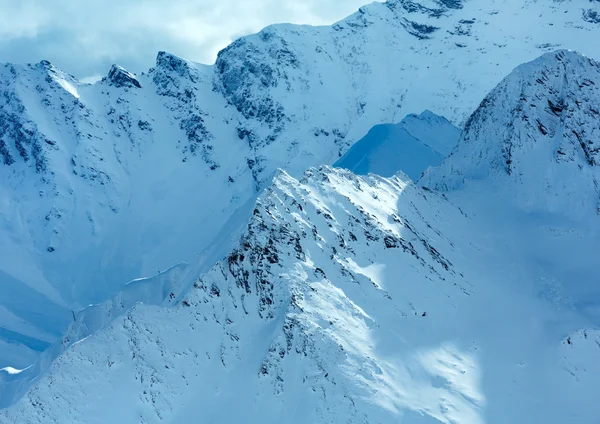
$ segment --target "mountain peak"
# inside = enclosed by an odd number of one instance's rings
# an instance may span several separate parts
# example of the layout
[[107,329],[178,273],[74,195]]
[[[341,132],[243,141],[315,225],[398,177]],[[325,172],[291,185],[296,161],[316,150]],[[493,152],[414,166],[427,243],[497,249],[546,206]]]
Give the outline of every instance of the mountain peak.
[[51,62],[47,60],[41,60],[38,65],[40,66],[38,67],[45,69],[49,70],[49,69],[53,68],[53,66]]
[[156,62],[156,68],[171,72],[174,72],[178,74],[183,77],[189,75],[189,66],[188,61],[181,58],[170,53],[164,51],[160,51],[157,55]]
[[429,111],[425,111],[420,115],[413,114],[409,115],[398,124],[381,124],[373,127],[366,136],[353,144],[349,151],[336,162],[335,166],[351,170],[355,173],[361,175],[372,173],[386,177],[391,177],[399,171],[403,172],[414,181],[418,180],[423,172],[430,166],[439,166],[443,158],[447,156],[455,145],[461,131],[443,117],[436,115]]
[[533,197],[539,197],[547,209],[547,198],[552,198],[557,207],[567,209],[572,199],[588,199],[596,208],[600,175],[600,64],[569,49],[544,54],[534,61],[519,66],[488,95],[468,120],[457,148],[439,170],[434,170],[426,179],[438,188],[451,188],[461,185],[468,180],[479,180],[491,177],[509,183],[515,195],[531,205],[536,203]]
[[113,64],[109,72],[107,77],[110,84],[119,87],[133,87],[142,88],[139,82],[134,74],[128,71],[119,65]]

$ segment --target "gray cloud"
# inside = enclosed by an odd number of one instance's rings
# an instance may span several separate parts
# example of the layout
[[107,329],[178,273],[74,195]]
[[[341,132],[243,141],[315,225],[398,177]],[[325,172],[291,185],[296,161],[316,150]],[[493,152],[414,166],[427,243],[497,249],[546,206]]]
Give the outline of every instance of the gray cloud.
[[157,51],[165,50],[190,60],[212,64],[217,52],[238,36],[255,32],[272,23],[287,22],[319,25],[332,23],[354,12],[368,0],[158,0],[0,0],[0,62],[38,62],[42,59],[47,59],[64,70],[81,78],[104,74],[112,63],[118,63],[135,72],[145,71],[153,65]]

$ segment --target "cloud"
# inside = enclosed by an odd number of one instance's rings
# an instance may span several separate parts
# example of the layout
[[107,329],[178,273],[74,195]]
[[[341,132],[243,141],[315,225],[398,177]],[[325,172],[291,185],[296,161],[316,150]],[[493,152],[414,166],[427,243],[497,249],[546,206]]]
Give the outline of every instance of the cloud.
[[68,72],[82,78],[87,78],[106,73],[112,63],[118,63],[134,72],[144,71],[153,65],[156,54],[161,49],[191,60],[213,64],[217,52],[239,36],[256,32],[269,24],[284,22],[319,25],[330,24],[354,12],[367,0],[122,0],[0,0],[0,56],[4,62],[36,62],[46,59]]

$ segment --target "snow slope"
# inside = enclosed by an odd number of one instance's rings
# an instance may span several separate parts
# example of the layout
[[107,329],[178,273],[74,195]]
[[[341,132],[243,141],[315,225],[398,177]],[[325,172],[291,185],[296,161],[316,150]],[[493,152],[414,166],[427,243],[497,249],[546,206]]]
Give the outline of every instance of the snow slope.
[[[244,225],[259,192],[268,185],[277,167],[296,177],[309,166],[334,162],[377,123],[397,122],[407,114],[429,109],[460,125],[483,97],[513,67],[557,46],[575,48],[593,57],[600,27],[594,18],[595,4],[582,0],[546,2],[508,0],[485,2],[396,0],[364,6],[356,14],[330,27],[276,25],[237,41],[220,53],[214,66],[197,65],[164,52],[158,53],[155,68],[137,76],[115,65],[105,79],[93,85],[84,84],[45,61],[32,65],[4,65],[0,67],[0,286],[0,369],[22,370],[39,360],[48,363],[41,352],[61,341],[76,314],[89,304],[98,304],[118,296],[130,280],[155,277],[181,261],[194,265],[197,252],[204,258],[220,258],[230,250]],[[10,379],[30,377],[11,371]]]
[[482,217],[474,218],[438,194],[414,186],[407,178],[355,177],[347,171],[326,168],[309,171],[301,181],[282,173],[258,202],[251,221],[238,247],[198,281],[182,303],[174,308],[139,306],[64,354],[18,405],[1,413],[0,422],[146,422],[301,422],[322,423],[357,422],[503,423],[507,422],[590,423],[600,414],[595,398],[600,370],[595,366],[600,334],[589,325],[576,307],[560,296],[567,294],[553,278],[513,250],[496,248],[507,237],[487,227],[487,232],[474,232]]
[[429,184],[440,189],[456,188],[466,181],[484,179],[493,180],[516,197],[521,208],[533,213],[540,211],[562,214],[574,220],[586,219],[590,210],[600,211],[600,64],[596,61],[569,51],[559,51],[545,55],[534,61],[520,66],[499,84],[485,99],[467,123],[459,146],[441,169],[433,171]]
[[[530,121],[550,126],[556,86],[565,91],[561,129],[569,129],[572,117],[590,135],[597,124],[588,106],[600,101],[600,94],[590,88],[600,83],[597,63],[572,52],[558,51],[518,68],[489,94],[471,118],[454,151],[438,170],[431,170],[418,185],[401,174],[388,179],[374,175],[357,176],[348,171],[329,167],[313,168],[297,179],[282,171],[258,199],[244,233],[228,255],[186,289],[185,285],[173,285],[164,306],[137,305],[110,325],[70,348],[14,407],[0,412],[0,423],[201,422],[322,423],[592,423],[598,419],[600,316],[596,255],[600,247],[600,221],[595,204],[587,203],[588,185],[582,185],[581,203],[571,208],[575,196],[559,184],[547,184],[543,196],[528,182],[529,175],[561,175],[583,184],[598,168],[565,133],[552,140],[538,136],[539,126],[523,125],[522,110],[506,106],[531,98]],[[555,160],[556,146],[572,147],[572,161]],[[502,147],[511,142],[512,162],[506,163]],[[496,136],[511,127],[520,129],[507,138]],[[530,197],[536,200],[534,209],[522,201]],[[513,85],[525,90],[511,97]]]
[[400,170],[416,182],[424,171],[431,166],[439,166],[444,158],[449,154],[459,137],[461,131],[444,118],[425,110],[421,115],[410,114],[398,124],[383,124],[373,127],[366,136],[355,143],[333,166],[348,169],[359,175],[374,173],[381,176],[390,177]]

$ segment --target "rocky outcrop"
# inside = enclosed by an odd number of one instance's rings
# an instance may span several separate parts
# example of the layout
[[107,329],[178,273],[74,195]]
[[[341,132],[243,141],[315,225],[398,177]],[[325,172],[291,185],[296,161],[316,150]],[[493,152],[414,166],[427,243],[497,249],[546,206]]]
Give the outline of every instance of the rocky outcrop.
[[460,9],[463,7],[463,0],[435,0],[432,2],[424,2],[409,0],[390,0],[385,3],[388,7],[395,10],[401,8],[409,13],[418,13],[434,18],[439,18],[447,14],[453,10]]
[[141,88],[141,84],[139,82],[136,78],[136,76],[119,65],[113,64],[109,72],[107,77],[107,81],[112,85],[118,87],[132,87]]
[[197,71],[192,68],[188,62],[174,55],[162,51],[157,54],[155,67],[151,71],[152,79],[157,88],[157,93],[164,96],[173,97],[183,103],[189,103],[195,99],[195,93],[199,87],[195,86],[199,79]]
[[591,9],[585,9],[582,14],[582,16],[583,20],[587,22],[596,24],[600,24],[600,13],[598,10],[589,8]]

